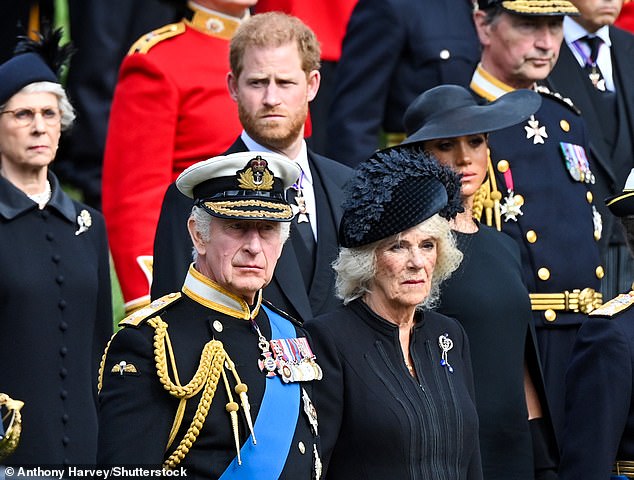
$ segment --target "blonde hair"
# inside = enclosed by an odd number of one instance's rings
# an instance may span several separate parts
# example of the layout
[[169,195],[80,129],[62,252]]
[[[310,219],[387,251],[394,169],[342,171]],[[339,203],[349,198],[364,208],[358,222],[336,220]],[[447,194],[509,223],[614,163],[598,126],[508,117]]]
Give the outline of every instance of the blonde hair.
[[[337,296],[342,299],[345,305],[369,292],[369,288],[376,274],[376,252],[384,244],[399,238],[400,233],[395,235],[361,247],[351,248],[340,248],[338,257],[332,265],[336,273],[336,281],[335,285]],[[449,222],[436,214],[414,227],[436,239],[438,243],[436,265],[433,272],[430,293],[417,308],[422,309],[429,309],[434,307],[438,301],[440,294],[440,285],[445,280],[456,270],[462,261],[463,255],[457,247],[455,238],[450,228]]]

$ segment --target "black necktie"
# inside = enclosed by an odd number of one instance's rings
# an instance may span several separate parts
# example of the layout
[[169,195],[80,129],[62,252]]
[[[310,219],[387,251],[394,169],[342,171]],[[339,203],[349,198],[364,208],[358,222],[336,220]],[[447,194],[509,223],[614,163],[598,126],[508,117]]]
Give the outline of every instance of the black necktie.
[[[303,196],[297,189],[291,188],[287,191],[287,198],[291,205],[297,205],[301,212],[297,214],[292,221],[291,230],[291,238],[298,256],[308,258],[300,258],[300,266],[307,286],[311,284],[315,260],[316,243],[311,226],[308,213],[301,213],[303,202]],[[297,234],[293,234],[293,230],[297,230]],[[300,242],[295,241],[300,239]]]
[[584,36],[581,40],[587,44],[590,50],[590,54],[586,61],[586,65],[584,67],[593,85],[600,91],[606,91],[605,80],[597,64],[598,54],[600,47],[603,42],[602,39],[596,36],[591,37],[589,36]]

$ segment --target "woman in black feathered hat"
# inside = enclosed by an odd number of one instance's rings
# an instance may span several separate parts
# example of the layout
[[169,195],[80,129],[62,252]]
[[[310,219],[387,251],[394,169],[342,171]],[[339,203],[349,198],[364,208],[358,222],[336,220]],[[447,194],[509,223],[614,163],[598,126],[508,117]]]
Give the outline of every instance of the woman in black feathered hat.
[[450,169],[439,165],[428,155],[417,149],[395,148],[378,152],[359,166],[349,186],[339,233],[341,249],[334,267],[337,273],[336,290],[346,306],[305,324],[313,337],[324,374],[315,391],[326,478],[331,480],[357,478],[388,479],[434,479],[473,480],[482,478],[469,347],[464,331],[456,321],[428,310],[438,298],[441,283],[459,266],[462,255],[457,249],[447,221],[461,209],[459,178]]
[[[479,104],[470,92],[462,87],[447,85],[434,88],[420,95],[406,111],[404,122],[410,135],[404,143],[413,147],[421,147],[461,175],[461,192],[464,211],[458,214],[451,224],[464,259],[458,270],[443,286],[438,311],[456,319],[462,324],[470,340],[477,405],[480,423],[480,444],[485,478],[492,480],[528,480],[554,478],[557,452],[544,394],[532,322],[531,306],[527,289],[522,280],[522,271],[518,247],[512,239],[479,221],[484,203],[491,223],[503,220],[495,207],[501,197],[500,191],[492,187],[495,178],[491,173],[486,190],[480,187],[491,169],[487,149],[487,133],[522,122],[538,109],[541,103],[539,94],[526,90],[518,90],[502,96],[492,103]],[[521,201],[512,201],[508,196],[501,205],[501,212],[507,221],[511,215],[521,215]]]
[[75,115],[57,75],[68,54],[68,48],[59,48],[60,31],[56,31],[35,42],[24,38],[18,45],[15,56],[0,66],[0,271],[0,389],[15,400],[23,401],[21,439],[14,453],[6,460],[7,464],[53,465],[72,464],[92,464],[96,461],[97,422],[95,401],[97,370],[101,354],[112,331],[112,318],[108,252],[104,222],[100,213],[72,199],[64,193],[49,167],[55,158],[62,131],[70,127]]

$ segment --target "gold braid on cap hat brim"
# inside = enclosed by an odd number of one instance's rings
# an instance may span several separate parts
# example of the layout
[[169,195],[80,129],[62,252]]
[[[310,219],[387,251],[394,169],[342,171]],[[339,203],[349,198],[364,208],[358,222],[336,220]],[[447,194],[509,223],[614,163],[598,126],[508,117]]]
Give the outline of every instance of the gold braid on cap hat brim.
[[[293,216],[292,210],[289,205],[258,200],[230,200],[232,201],[204,202],[204,206],[211,211],[223,216],[232,217],[245,217],[257,219],[268,218],[275,220],[290,220]],[[241,210],[238,208],[253,208],[254,206],[257,209],[249,210]]]
[[579,12],[577,8],[569,1],[563,0],[554,0],[550,1],[540,0],[517,0],[515,1],[503,1],[502,4],[503,8],[510,11],[519,13],[539,15],[541,14],[545,15],[561,13],[562,14],[578,14]]

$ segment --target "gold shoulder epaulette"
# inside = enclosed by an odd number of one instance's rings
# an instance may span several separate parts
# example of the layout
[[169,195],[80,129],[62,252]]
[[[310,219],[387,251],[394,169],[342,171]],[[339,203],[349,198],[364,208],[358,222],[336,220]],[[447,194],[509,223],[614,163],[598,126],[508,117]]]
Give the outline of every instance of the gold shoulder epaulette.
[[589,313],[589,316],[612,317],[630,308],[634,303],[634,291],[625,294],[621,294]]
[[565,106],[572,111],[577,115],[581,115],[581,111],[576,107],[570,98],[562,96],[560,93],[550,90],[547,86],[543,85],[537,85],[534,90],[538,93],[553,99]]
[[178,292],[176,293],[171,293],[151,302],[150,304],[134,312],[119,322],[119,327],[137,327],[147,320],[156,316],[170,305],[180,299],[182,294]]
[[186,30],[185,25],[182,21],[177,23],[169,24],[154,30],[151,32],[145,34],[136,41],[131,47],[128,52],[129,55],[136,53],[144,54],[157,44],[166,39],[182,34]]

